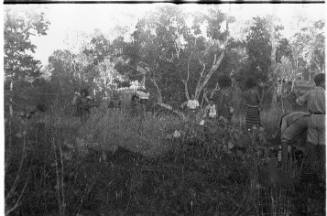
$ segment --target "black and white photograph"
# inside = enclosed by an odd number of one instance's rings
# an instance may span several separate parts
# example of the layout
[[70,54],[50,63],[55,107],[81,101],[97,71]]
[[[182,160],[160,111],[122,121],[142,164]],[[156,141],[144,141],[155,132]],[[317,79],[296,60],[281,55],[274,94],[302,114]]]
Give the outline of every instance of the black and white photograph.
[[281,1],[277,2],[243,1],[192,2],[148,1],[144,2],[104,1],[28,1],[4,0],[3,5],[3,123],[3,204],[4,216],[322,216],[326,215],[325,112],[325,31],[326,6],[324,1]]

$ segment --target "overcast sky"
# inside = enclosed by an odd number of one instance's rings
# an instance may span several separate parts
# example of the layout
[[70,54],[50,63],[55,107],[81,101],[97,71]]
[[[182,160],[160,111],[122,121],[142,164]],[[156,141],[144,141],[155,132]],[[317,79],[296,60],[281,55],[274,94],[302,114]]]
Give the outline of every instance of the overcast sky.
[[[37,46],[35,57],[40,60],[45,66],[49,57],[55,49],[65,49],[78,50],[83,42],[92,34],[96,31],[102,32],[109,38],[117,37],[117,26],[133,28],[138,20],[147,13],[162,5],[163,4],[94,4],[90,5],[86,4],[51,4],[49,5],[5,5],[4,8],[9,8],[15,11],[28,10],[28,11],[45,12],[46,17],[51,23],[47,35],[41,37],[33,38],[33,41]],[[288,38],[304,24],[301,20],[301,17],[306,19],[310,22],[320,19],[325,19],[325,4],[282,4],[236,4],[228,5],[229,4],[220,5],[185,4],[186,5],[176,5],[186,11],[193,11],[199,9],[204,9],[207,7],[218,7],[236,18],[236,22],[231,27],[232,35],[237,37],[242,35],[243,29],[248,21],[255,16],[265,16],[273,13],[285,27],[284,34]]]

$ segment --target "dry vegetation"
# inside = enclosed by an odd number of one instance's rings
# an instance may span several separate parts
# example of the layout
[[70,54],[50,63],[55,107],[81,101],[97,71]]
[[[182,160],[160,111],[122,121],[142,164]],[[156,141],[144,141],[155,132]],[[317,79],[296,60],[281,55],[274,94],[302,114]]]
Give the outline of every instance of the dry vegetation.
[[[289,186],[295,181],[294,177],[281,173],[277,168],[276,153],[270,148],[277,144],[267,141],[265,132],[258,131],[248,135],[235,126],[221,124],[208,130],[203,127],[179,120],[170,116],[157,118],[149,114],[142,120],[139,116],[133,117],[126,111],[107,109],[103,106],[92,110],[91,116],[85,124],[55,108],[38,118],[22,122],[17,120],[11,145],[6,147],[6,190],[7,214],[16,215],[288,215],[292,212],[293,188]],[[175,138],[171,135],[177,129],[182,131],[180,138]],[[272,111],[263,115],[266,120],[273,115]],[[270,118],[270,124],[278,120]]]

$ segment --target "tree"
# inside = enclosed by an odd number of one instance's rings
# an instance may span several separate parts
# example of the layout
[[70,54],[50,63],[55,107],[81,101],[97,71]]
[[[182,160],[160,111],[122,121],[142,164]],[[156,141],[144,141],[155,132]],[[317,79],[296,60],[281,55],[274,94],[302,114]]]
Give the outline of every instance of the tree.
[[313,74],[325,71],[325,40],[324,33],[323,29],[325,24],[323,20],[319,20],[315,22],[310,26],[302,28],[301,31],[295,34],[293,39],[292,48],[294,61],[296,66],[301,62],[305,63],[304,68],[310,72],[310,78]]
[[164,7],[144,18],[137,23],[136,29],[132,35],[133,40],[129,43],[125,43],[121,61],[117,68],[121,72],[126,74],[131,78],[138,76],[141,78],[146,77],[146,87],[152,92],[156,94],[158,104],[168,103],[177,105],[184,101],[189,99],[192,93],[196,99],[200,99],[204,91],[205,87],[215,87],[217,82],[210,82],[212,77],[218,70],[221,63],[224,58],[229,37],[228,25],[233,20],[218,10],[211,10],[207,13],[202,13],[192,14],[192,26],[188,25],[186,21],[187,15],[183,13],[174,7]]
[[292,52],[292,47],[288,39],[284,38],[282,38],[279,42],[279,44],[276,50],[276,62],[279,63],[281,62],[283,56],[288,58],[292,60],[293,59]]
[[92,90],[93,96],[98,97],[108,96],[108,94],[113,86],[117,86],[119,82],[123,82],[122,76],[115,70],[115,64],[117,61],[116,54],[117,40],[113,44],[100,33],[98,33],[92,37],[90,41],[86,43],[80,52],[75,54],[67,50],[56,50],[49,58],[49,70],[51,74],[51,84],[59,89],[58,93],[64,96],[64,94],[73,95],[73,91],[84,88]]
[[249,68],[248,75],[254,77],[263,81],[267,81],[269,70],[270,72],[272,46],[270,38],[271,38],[270,33],[268,27],[269,23],[265,18],[255,17],[253,25],[250,27],[249,32],[246,38],[246,43],[247,51],[249,58]]
[[14,84],[19,80],[28,81],[32,81],[40,76],[41,63],[30,54],[34,53],[36,47],[30,40],[31,36],[46,35],[49,23],[44,17],[44,13],[38,14],[26,14],[18,15],[7,9],[5,16],[4,35],[4,62],[6,89],[9,89],[9,110],[10,116],[13,116],[13,110]]

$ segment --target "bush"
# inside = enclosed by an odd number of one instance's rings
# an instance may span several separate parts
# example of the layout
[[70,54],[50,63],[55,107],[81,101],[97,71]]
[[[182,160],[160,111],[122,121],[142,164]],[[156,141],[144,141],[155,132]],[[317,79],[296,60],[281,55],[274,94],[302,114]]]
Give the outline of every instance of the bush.
[[159,118],[152,116],[151,113],[147,113],[143,116],[132,116],[127,113],[117,109],[107,110],[100,110],[94,110],[85,125],[79,130],[79,134],[86,139],[89,144],[93,143],[95,148],[99,148],[105,151],[113,151],[119,146],[126,148],[134,152],[142,153],[143,155],[154,156],[162,153],[166,147],[165,144],[165,140],[168,132],[174,131],[174,128],[178,128],[181,123],[179,119],[173,117]]

